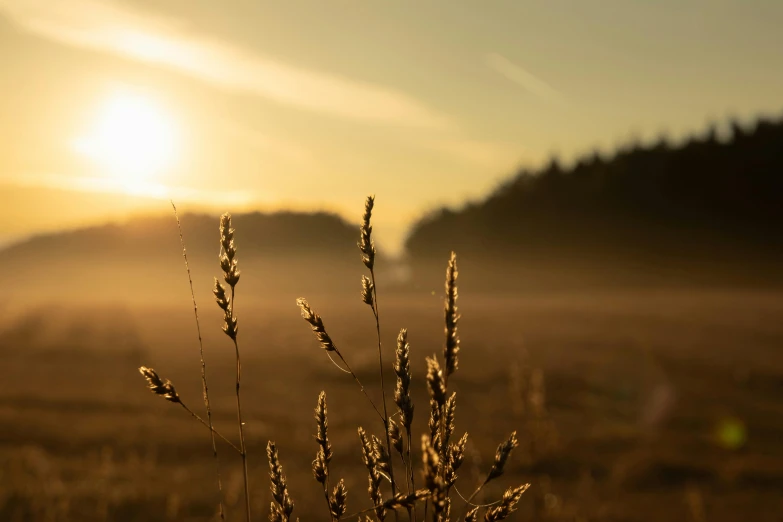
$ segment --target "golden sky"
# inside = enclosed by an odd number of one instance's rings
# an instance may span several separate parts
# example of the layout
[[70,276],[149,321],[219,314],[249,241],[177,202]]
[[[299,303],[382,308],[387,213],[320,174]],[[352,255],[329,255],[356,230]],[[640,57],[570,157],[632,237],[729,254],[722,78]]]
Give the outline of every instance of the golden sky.
[[409,224],[433,206],[480,198],[522,165],[537,166],[556,153],[566,161],[597,148],[606,152],[636,136],[646,141],[666,132],[675,139],[704,129],[707,122],[737,116],[742,120],[783,110],[783,30],[783,2],[776,0],[708,0],[372,1],[298,2],[165,0],[0,0],[0,241],[35,232],[95,222],[135,211],[167,211],[170,196],[184,209],[238,210],[282,208],[335,210],[357,222],[367,193],[377,194],[376,230],[382,246],[397,249]]

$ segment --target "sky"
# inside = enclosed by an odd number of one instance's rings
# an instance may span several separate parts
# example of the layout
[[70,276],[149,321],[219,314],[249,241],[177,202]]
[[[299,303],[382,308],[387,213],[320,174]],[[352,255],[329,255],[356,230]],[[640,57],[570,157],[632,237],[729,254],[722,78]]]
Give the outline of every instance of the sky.
[[742,121],[783,111],[783,2],[776,0],[583,0],[405,1],[324,1],[71,0],[0,0],[0,244],[36,233],[120,219],[136,212],[168,212],[171,197],[183,211],[330,210],[358,223],[367,194],[376,194],[375,230],[380,246],[397,251],[409,226],[431,209],[482,198],[521,167],[538,167],[556,155],[565,163],[596,150],[606,153],[634,139],[651,140],[665,133],[675,140],[703,131],[709,122],[735,117]]

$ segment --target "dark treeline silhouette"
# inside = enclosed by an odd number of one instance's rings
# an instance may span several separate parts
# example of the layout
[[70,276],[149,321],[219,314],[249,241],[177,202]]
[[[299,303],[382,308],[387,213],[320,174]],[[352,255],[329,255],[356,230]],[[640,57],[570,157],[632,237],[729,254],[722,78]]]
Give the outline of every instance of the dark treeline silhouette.
[[[750,130],[733,123],[731,138],[720,142],[714,129],[675,148],[663,140],[655,145],[622,150],[609,160],[594,154],[565,169],[555,160],[538,172],[522,170],[485,199],[457,210],[439,209],[414,225],[405,244],[409,268],[382,258],[378,265],[381,284],[429,292],[438,288],[450,250],[458,251],[464,290],[486,290],[577,289],[586,285],[777,284],[783,282],[783,157],[783,121],[761,120]],[[188,297],[175,218],[171,215],[131,219],[125,222],[38,236],[0,251],[0,281],[9,297],[116,297],[121,300],[133,294],[145,301],[160,296]],[[234,215],[243,290],[253,296],[358,292],[359,256],[357,248],[358,226],[329,213],[276,212]],[[188,214],[181,217],[197,290],[206,296],[213,276],[218,274],[218,215]]]
[[522,170],[483,201],[466,205],[461,210],[439,209],[415,224],[405,244],[418,283],[433,278],[435,267],[454,248],[475,271],[475,286],[495,289],[540,283],[571,284],[581,281],[631,283],[759,282],[775,276],[778,271],[769,269],[783,257],[783,121],[759,120],[753,129],[745,129],[732,122],[732,136],[723,143],[712,126],[706,134],[674,148],[663,139],[655,145],[620,151],[610,160],[596,154],[580,160],[570,169],[561,168],[556,159],[539,172]]

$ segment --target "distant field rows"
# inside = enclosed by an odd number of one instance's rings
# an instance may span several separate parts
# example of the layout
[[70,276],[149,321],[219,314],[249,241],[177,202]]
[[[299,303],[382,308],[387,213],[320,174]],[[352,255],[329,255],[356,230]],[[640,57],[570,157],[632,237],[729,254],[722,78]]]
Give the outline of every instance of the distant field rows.
[[[743,520],[752,512],[754,521],[779,520],[783,482],[783,321],[783,294],[756,292],[655,292],[537,295],[514,299],[464,293],[460,300],[462,348],[461,368],[452,383],[458,394],[457,432],[469,431],[481,453],[470,454],[463,476],[465,491],[476,478],[473,463],[485,467],[498,441],[515,428],[523,440],[506,482],[533,481],[535,488],[522,502],[522,513],[557,520],[687,520],[695,497],[706,506],[709,521]],[[31,520],[43,513],[60,513],[51,520],[98,520],[102,511],[117,520],[206,520],[215,501],[207,433],[174,407],[150,396],[135,368],[146,363],[173,381],[192,408],[201,409],[199,367],[192,313],[185,299],[182,307],[77,306],[20,308],[0,329],[4,374],[0,384],[0,520]],[[314,452],[312,412],[318,391],[327,390],[336,472],[347,479],[351,506],[358,509],[369,506],[354,427],[360,424],[380,435],[379,427],[350,380],[330,365],[289,297],[239,302],[240,338],[245,355],[245,391],[254,501],[260,516],[269,493],[263,449],[267,439],[277,440],[300,517],[321,516],[317,486],[309,472]],[[408,327],[411,344],[419,432],[426,412],[423,357],[442,348],[442,299],[438,294],[414,298],[391,297],[380,302],[385,348],[390,353],[399,326]],[[371,316],[360,302],[314,295],[310,299],[361,378],[377,396]],[[200,306],[217,424],[233,437],[233,357],[228,340],[217,330],[220,318],[210,302]],[[522,409],[513,371],[524,377],[540,367],[545,379],[546,419],[532,420]],[[229,492],[235,489],[236,463],[229,465]],[[719,434],[733,428],[741,438],[723,440]],[[511,403],[516,414],[502,414]]]

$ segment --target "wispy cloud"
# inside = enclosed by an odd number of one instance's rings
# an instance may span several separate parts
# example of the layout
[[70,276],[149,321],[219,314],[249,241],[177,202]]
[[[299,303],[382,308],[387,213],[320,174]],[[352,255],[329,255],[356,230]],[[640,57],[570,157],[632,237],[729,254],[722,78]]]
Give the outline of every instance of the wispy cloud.
[[0,185],[22,187],[55,189],[69,191],[114,194],[119,194],[144,198],[162,200],[172,199],[179,201],[197,203],[209,202],[214,205],[224,205],[245,206],[254,203],[263,203],[269,200],[274,201],[274,195],[267,193],[262,200],[258,194],[248,191],[238,191],[200,190],[189,187],[181,187],[169,186],[158,183],[142,181],[132,181],[103,177],[77,176],[37,173],[26,173],[18,176],[0,176]]
[[523,151],[521,147],[505,143],[464,138],[452,138],[450,139],[438,139],[425,142],[427,146],[444,154],[451,158],[461,162],[467,162],[480,167],[492,170],[507,170],[514,167],[520,160]]
[[224,131],[227,135],[264,154],[276,156],[285,161],[295,165],[304,166],[312,166],[313,155],[310,150],[297,143],[276,137],[238,123],[227,121],[224,125]]
[[485,62],[490,68],[523,88],[529,92],[543,99],[560,104],[564,103],[565,100],[561,94],[541,79],[521,67],[502,55],[495,53],[490,53],[485,56]]
[[355,120],[417,127],[441,129],[451,126],[449,119],[401,91],[322,72],[304,69],[253,53],[237,46],[186,30],[180,21],[145,15],[122,4],[108,0],[70,0],[66,2],[46,0],[0,0],[0,12],[25,30],[42,37],[67,45],[111,53],[142,62],[159,65],[224,89],[255,94],[287,105]]

